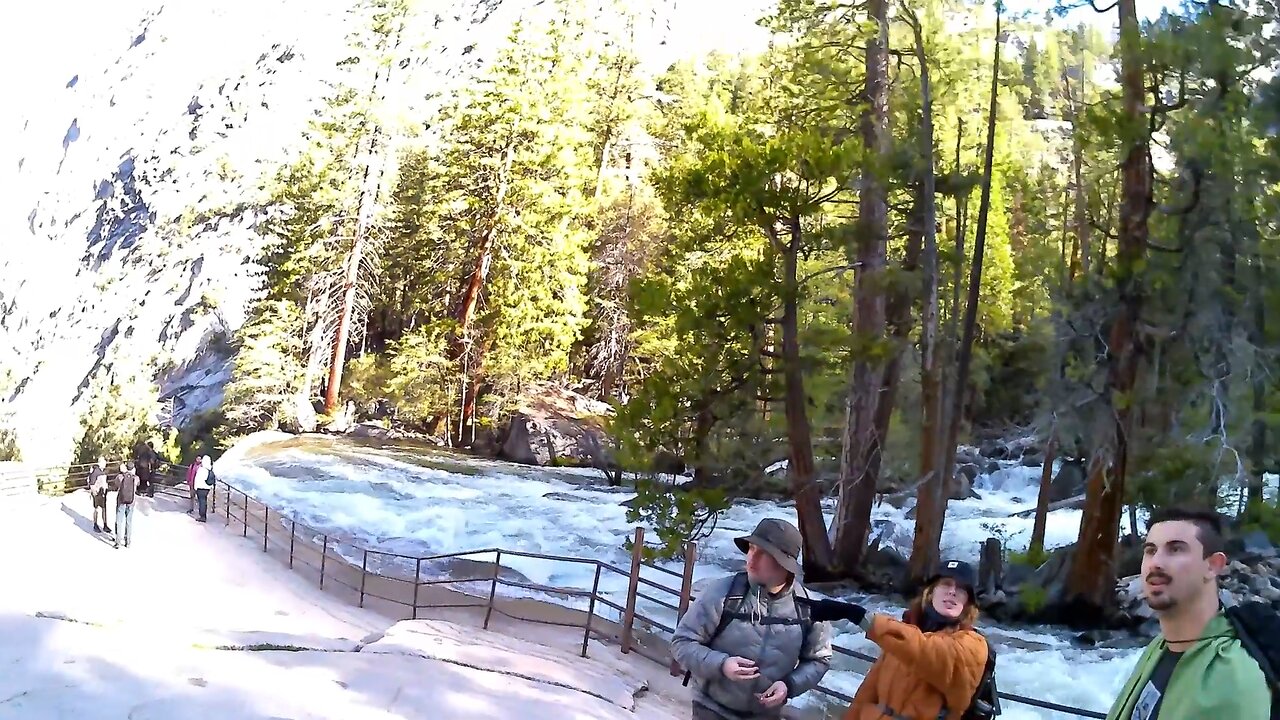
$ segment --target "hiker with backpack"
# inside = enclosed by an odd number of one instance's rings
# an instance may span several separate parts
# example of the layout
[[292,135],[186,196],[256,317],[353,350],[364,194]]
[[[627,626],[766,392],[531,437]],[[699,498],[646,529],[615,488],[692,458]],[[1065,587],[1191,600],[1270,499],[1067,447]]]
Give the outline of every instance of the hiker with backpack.
[[135,464],[128,460],[117,478],[116,519],[116,536],[114,546],[117,550],[121,547],[131,547],[134,502],[139,486],[139,478],[135,470]]
[[[107,498],[109,487],[107,470],[106,469],[107,463],[104,457],[99,457],[96,464],[90,470],[87,481],[88,489],[92,499],[93,515],[93,527],[95,533],[112,533],[107,516]],[[101,516],[101,523],[98,521]]]
[[205,455],[201,459],[198,467],[192,477],[192,486],[194,490],[198,512],[197,520],[202,523],[207,522],[207,511],[209,494],[216,485],[216,477],[213,471],[213,464],[209,456]]
[[829,668],[832,655],[830,625],[812,620],[796,599],[808,596],[801,582],[800,556],[801,536],[795,526],[781,519],[762,519],[752,534],[736,538],[735,543],[747,556],[746,571],[711,582],[680,620],[671,643],[674,663],[687,671],[686,682],[693,678],[692,720],[772,720],[780,717],[786,702],[816,687]]
[[975,594],[976,574],[970,564],[950,559],[929,579],[920,595],[910,604],[901,621],[885,615],[868,613],[861,605],[835,600],[808,600],[813,620],[848,620],[862,628],[881,649],[879,659],[869,668],[843,720],[923,720],[989,718],[1000,712],[994,685],[994,657],[985,638],[973,628],[978,616]]
[[1261,720],[1277,717],[1274,696],[1276,655],[1280,650],[1280,623],[1269,605],[1253,603],[1224,610],[1221,605],[1218,580],[1228,564],[1220,517],[1214,512],[1174,508],[1153,516],[1144,545],[1141,575],[1146,601],[1158,618],[1161,633],[1148,645],[1107,716],[1109,720]]

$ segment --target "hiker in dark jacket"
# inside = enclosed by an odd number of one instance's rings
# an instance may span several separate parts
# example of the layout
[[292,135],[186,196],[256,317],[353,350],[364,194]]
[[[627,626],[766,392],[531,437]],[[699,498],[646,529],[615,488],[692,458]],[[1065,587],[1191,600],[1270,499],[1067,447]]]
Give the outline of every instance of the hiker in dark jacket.
[[848,620],[860,626],[882,651],[864,678],[843,720],[936,720],[941,717],[960,719],[969,707],[985,673],[989,653],[986,640],[974,628],[978,613],[974,589],[976,574],[970,564],[950,559],[930,578],[920,596],[907,608],[902,620],[868,612],[860,605],[834,600],[810,601],[814,620]]
[[132,539],[132,525],[134,502],[137,491],[139,478],[135,472],[135,464],[131,461],[126,463],[124,468],[117,478],[117,507],[116,516],[117,522],[116,529],[115,548],[129,547]]
[[1220,517],[1215,513],[1173,508],[1153,518],[1145,543],[1141,574],[1146,601],[1156,614],[1162,631],[1147,647],[1108,715],[1108,720],[1265,720],[1271,716],[1271,693],[1259,664],[1242,645],[1239,635],[1222,610],[1217,579],[1227,566]]
[[[670,644],[675,661],[692,674],[694,685],[692,716],[695,720],[759,720],[779,718],[786,702],[816,687],[829,668],[832,654],[829,624],[810,621],[794,600],[798,594],[807,595],[800,580],[801,533],[792,525],[779,519],[763,519],[752,534],[734,541],[747,555],[746,575],[725,577],[709,584],[682,618]],[[725,624],[721,627],[723,614],[730,613]]]
[[150,442],[145,443],[139,442],[134,449],[133,458],[135,470],[138,478],[138,492],[154,498],[154,490],[151,485],[158,461],[158,456]]
[[[108,477],[106,469],[106,461],[104,457],[99,457],[97,463],[90,470],[88,478],[88,489],[92,498],[94,532],[111,532],[107,519],[107,507]],[[99,515],[101,515],[101,525],[99,521]]]

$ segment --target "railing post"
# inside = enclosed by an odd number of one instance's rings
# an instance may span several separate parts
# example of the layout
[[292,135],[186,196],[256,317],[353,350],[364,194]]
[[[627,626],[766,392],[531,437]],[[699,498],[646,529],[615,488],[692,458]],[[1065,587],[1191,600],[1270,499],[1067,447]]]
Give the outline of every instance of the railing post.
[[623,621],[621,644],[621,652],[630,653],[633,637],[633,630],[639,578],[643,556],[643,547],[644,531],[643,527],[636,527],[633,540],[632,562],[629,580],[629,584]]
[[216,507],[217,489],[217,485],[219,481],[215,480],[215,482],[210,494],[211,505],[210,512],[212,514],[216,517]]
[[324,535],[322,550],[322,556],[320,568],[319,586],[323,590],[324,574],[326,565],[328,541],[327,535]]
[[363,604],[364,600],[367,574],[368,550],[366,548],[363,552],[363,557],[361,575],[359,607],[363,608]]
[[229,526],[231,515],[231,507],[232,503],[231,498],[232,489],[230,484],[227,484],[226,503],[226,521],[225,525]]
[[490,620],[494,605],[496,593],[496,588],[500,569],[501,549],[496,550],[493,574],[491,582],[491,587],[483,627],[487,630],[489,626]]
[[269,506],[264,505],[264,526],[263,549],[264,554],[268,550],[269,514]]
[[588,655],[588,647],[594,616],[594,611],[599,588],[599,584],[602,568],[598,560],[596,566],[591,594],[584,627],[584,634],[581,655],[585,659]]
[[289,555],[289,568],[293,570],[294,562],[294,552],[296,532],[296,520],[291,520],[290,546]]
[[242,511],[243,519],[243,526],[242,537],[247,537],[247,533],[249,501],[248,495],[242,491],[242,493],[244,500]]
[[693,580],[693,574],[697,556],[697,548],[696,543],[688,542],[685,547],[683,572],[677,619],[677,624],[687,610],[691,600],[691,592]]
[[418,612],[418,599],[420,584],[420,579],[422,559],[418,558],[416,562],[413,600],[412,619],[416,620]]

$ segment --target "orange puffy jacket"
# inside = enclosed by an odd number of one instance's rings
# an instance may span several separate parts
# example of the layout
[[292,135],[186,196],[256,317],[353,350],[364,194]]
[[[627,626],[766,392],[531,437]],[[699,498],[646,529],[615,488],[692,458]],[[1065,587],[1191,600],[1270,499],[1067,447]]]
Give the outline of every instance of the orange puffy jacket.
[[958,720],[969,705],[979,685],[988,657],[987,640],[970,628],[958,627],[927,634],[915,625],[878,614],[874,617],[867,636],[882,649],[880,657],[873,665],[858,690],[843,720],[936,720],[944,706],[948,709],[948,717]]

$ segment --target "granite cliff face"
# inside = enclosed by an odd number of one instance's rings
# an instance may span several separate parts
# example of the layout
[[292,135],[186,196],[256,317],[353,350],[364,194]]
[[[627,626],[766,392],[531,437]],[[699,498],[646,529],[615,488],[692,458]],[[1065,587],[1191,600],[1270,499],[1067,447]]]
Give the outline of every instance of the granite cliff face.
[[[153,378],[173,404],[178,424],[218,404],[230,369],[228,339],[241,324],[258,287],[261,224],[274,210],[268,203],[266,184],[299,150],[306,125],[319,112],[342,59],[350,54],[349,35],[367,23],[368,11],[356,0],[229,0],[217,3],[177,3],[155,0],[88,3],[65,1],[0,9],[7,106],[0,114],[0,394],[0,431],[15,437],[24,459],[37,463],[65,462],[73,451],[82,415],[91,395],[132,378]],[[412,21],[415,41],[397,88],[407,107],[423,113],[466,79],[530,0],[449,0],[419,5]]]

